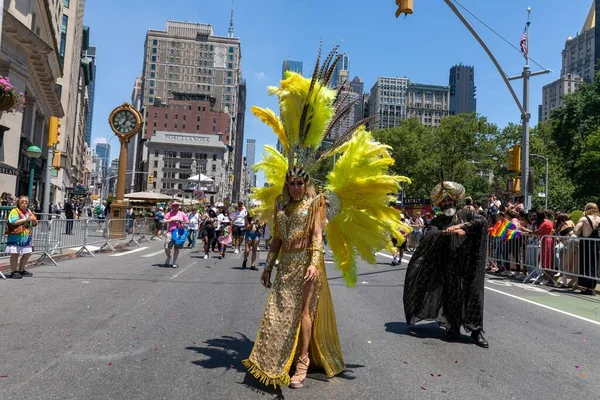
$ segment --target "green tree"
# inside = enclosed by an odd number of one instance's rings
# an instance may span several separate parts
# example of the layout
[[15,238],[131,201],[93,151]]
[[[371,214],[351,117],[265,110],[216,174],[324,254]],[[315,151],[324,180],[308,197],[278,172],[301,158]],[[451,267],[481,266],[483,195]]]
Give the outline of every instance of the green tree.
[[593,82],[581,85],[578,90],[571,94],[565,96],[563,107],[553,110],[550,118],[552,131],[551,135],[559,150],[562,157],[562,162],[568,175],[573,178],[574,189],[574,197],[580,204],[590,200],[597,200],[599,195],[598,184],[597,184],[600,173],[600,74],[598,71]]

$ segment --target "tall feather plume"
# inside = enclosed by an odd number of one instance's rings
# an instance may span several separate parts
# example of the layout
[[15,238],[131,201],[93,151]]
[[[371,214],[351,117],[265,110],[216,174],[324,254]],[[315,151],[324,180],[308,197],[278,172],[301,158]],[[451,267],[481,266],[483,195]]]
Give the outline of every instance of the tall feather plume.
[[350,138],[354,132],[362,126],[367,126],[368,123],[376,121],[380,117],[377,115],[372,115],[361,120],[357,122],[350,127],[335,140],[331,146],[322,153],[320,155],[316,163],[320,163],[331,156],[334,152]]
[[329,123],[328,127],[326,129],[325,133],[325,137],[333,130],[337,123],[341,121],[343,118],[347,116],[352,108],[357,104],[360,99],[356,99],[356,100],[349,102],[347,105],[340,109],[340,110]]
[[342,56],[341,54],[338,54],[329,69],[326,73],[322,80],[323,84],[327,86],[329,86],[332,77],[336,67]]
[[334,57],[337,56],[337,52],[339,47],[339,44],[332,49],[326,58],[319,72],[318,79],[322,81],[323,83],[326,72],[327,72]]
[[299,137],[301,145],[306,137],[306,129],[305,131],[306,120],[309,108],[312,102],[312,93],[314,89],[316,83],[318,79],[318,73],[320,64],[320,60],[322,47],[321,48],[322,43],[320,43],[319,50],[313,73],[308,92],[303,109],[302,115],[300,120],[299,133],[300,137]]

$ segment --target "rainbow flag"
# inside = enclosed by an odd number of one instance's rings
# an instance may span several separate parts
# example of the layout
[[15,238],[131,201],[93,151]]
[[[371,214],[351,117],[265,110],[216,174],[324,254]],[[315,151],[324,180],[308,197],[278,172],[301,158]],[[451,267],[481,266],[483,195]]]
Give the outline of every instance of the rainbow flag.
[[493,237],[501,237],[506,238],[506,232],[509,230],[517,230],[517,226],[508,220],[506,219],[502,221],[499,221],[492,227],[490,231],[490,235]]
[[519,230],[508,229],[506,232],[506,234],[504,236],[504,240],[508,240],[515,239],[521,236],[521,231]]

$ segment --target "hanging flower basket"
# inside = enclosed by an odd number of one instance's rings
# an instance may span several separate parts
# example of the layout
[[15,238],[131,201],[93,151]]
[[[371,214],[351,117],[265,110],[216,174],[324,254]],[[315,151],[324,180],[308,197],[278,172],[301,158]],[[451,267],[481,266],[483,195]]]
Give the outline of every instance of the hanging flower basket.
[[18,92],[14,86],[10,82],[8,77],[0,76],[0,112],[5,111],[13,113],[23,109],[25,103],[25,99],[23,93]]

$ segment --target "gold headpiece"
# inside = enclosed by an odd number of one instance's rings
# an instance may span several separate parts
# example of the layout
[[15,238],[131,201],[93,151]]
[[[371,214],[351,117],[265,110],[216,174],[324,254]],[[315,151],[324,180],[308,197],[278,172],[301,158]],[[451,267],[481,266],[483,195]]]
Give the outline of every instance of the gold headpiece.
[[431,198],[433,205],[438,205],[442,202],[444,198],[450,198],[454,201],[457,202],[465,196],[465,190],[464,186],[458,183],[449,181],[442,181],[433,188],[431,192]]

